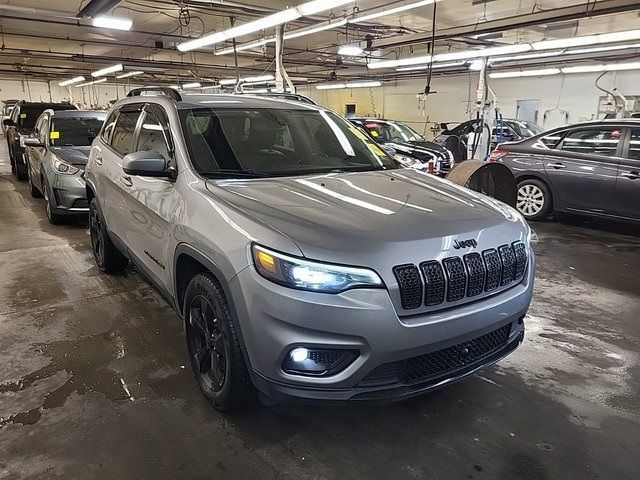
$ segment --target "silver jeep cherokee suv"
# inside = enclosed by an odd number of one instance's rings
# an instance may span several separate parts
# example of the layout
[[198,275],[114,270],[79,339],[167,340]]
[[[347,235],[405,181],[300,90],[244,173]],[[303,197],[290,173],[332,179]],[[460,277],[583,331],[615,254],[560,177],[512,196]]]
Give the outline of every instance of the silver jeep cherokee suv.
[[223,410],[242,405],[258,391],[266,401],[394,400],[406,398],[455,381],[510,354],[523,340],[523,320],[531,301],[535,259],[529,243],[530,230],[519,213],[502,203],[421,172],[402,168],[363,133],[330,110],[306,103],[261,97],[224,95],[180,95],[172,90],[137,90],[115,104],[91,150],[86,172],[92,246],[97,265],[106,272],[120,271],[130,259],[154,282],[184,319],[190,359],[200,388],[214,406]]

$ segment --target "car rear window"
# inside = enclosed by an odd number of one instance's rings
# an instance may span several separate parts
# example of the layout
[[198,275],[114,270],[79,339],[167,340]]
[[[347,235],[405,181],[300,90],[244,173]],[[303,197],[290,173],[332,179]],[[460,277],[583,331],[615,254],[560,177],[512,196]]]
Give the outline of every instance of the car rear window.
[[105,118],[78,117],[64,118],[57,118],[53,117],[51,125],[51,129],[49,134],[51,146],[89,146],[99,133]]

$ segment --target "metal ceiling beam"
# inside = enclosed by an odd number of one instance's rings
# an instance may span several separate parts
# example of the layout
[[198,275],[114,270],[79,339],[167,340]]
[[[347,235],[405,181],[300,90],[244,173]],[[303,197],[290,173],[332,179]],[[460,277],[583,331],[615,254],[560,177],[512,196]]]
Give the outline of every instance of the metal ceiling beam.
[[78,17],[87,18],[92,18],[106,13],[110,11],[122,2],[122,0],[91,0],[78,12]]
[[[498,32],[548,23],[555,23],[589,17],[594,17],[637,10],[640,10],[640,2],[636,0],[601,0],[596,2],[588,2],[567,7],[562,7],[478,23],[467,25],[436,30],[436,40],[440,40],[467,35]],[[374,40],[374,48],[390,48],[426,42],[431,39],[431,31],[422,33],[412,34]]]

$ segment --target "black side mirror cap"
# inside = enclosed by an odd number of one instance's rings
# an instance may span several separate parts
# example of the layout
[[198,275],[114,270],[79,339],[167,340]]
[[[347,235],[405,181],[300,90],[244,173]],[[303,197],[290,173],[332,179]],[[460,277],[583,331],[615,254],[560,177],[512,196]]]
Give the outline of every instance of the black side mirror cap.
[[9,118],[7,118],[3,120],[3,125],[6,126],[14,126],[16,125],[14,121]]
[[167,161],[160,153],[151,151],[142,151],[128,154],[123,159],[122,166],[124,173],[131,175],[154,177],[171,177],[171,173],[169,170]]

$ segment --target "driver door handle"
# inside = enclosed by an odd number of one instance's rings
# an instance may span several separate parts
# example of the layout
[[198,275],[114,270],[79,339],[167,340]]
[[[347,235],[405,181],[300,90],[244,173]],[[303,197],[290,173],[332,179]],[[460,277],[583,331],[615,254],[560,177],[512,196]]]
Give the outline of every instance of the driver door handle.
[[558,162],[554,163],[551,163],[547,164],[547,166],[555,169],[563,169],[567,167],[563,164],[564,163]]
[[620,176],[631,179],[640,179],[640,172],[636,171],[633,171],[629,172],[624,172],[620,174]]
[[100,155],[96,155],[94,159],[96,164],[100,166],[103,164],[103,160],[101,156]]

